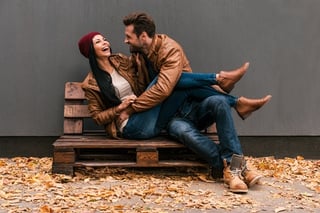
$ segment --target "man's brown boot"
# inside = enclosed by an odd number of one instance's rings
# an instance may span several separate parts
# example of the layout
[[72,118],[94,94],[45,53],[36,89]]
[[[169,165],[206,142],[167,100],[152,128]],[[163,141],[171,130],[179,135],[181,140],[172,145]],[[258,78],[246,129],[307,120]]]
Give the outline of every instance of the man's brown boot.
[[246,193],[248,192],[248,188],[246,184],[241,180],[241,171],[240,167],[237,167],[237,168],[232,165],[237,164],[237,162],[231,162],[236,160],[232,159],[229,166],[227,163],[225,159],[224,160],[224,166],[223,177],[225,185],[229,188],[229,191],[236,193]]
[[220,71],[218,76],[216,80],[217,80],[218,84],[223,91],[230,93],[231,91],[234,87],[235,83],[239,81],[245,73],[247,70],[249,66],[249,63],[247,62],[241,67],[235,70],[231,71]]
[[243,160],[242,169],[242,170],[241,174],[243,178],[245,183],[246,183],[248,187],[251,187],[259,181],[263,176],[252,170],[250,170],[247,168],[245,160]]
[[270,95],[268,95],[260,99],[251,99],[243,97],[238,98],[235,108],[235,109],[240,117],[244,120],[253,112],[259,109],[260,108],[265,104],[270,101],[270,100],[272,96]]

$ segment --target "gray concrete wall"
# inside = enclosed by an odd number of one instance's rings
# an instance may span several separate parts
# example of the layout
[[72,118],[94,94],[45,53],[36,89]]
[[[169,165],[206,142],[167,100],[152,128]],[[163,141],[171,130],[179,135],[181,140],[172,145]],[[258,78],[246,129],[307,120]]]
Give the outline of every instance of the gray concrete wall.
[[273,95],[272,102],[243,122],[235,115],[235,123],[240,135],[273,136],[287,135],[308,136],[320,136],[320,116],[317,112],[317,108],[320,103],[319,86],[320,72],[320,1],[314,0],[182,0],[159,1],[139,0],[26,0],[0,0],[0,62],[1,66],[0,91],[0,136],[56,136],[62,134],[63,117],[63,103],[64,83],[68,81],[81,81],[85,76],[89,68],[87,61],[78,52],[77,41],[85,33],[92,31],[99,31],[105,34],[113,46],[114,52],[128,53],[128,48],[123,42],[124,38],[122,20],[123,16],[133,11],[140,10],[150,13],[155,19],[159,33],[165,33],[179,41],[185,49],[195,72],[214,72],[224,69],[231,69],[239,66],[246,61],[251,61],[250,70],[232,93],[237,96],[259,97],[269,93]]

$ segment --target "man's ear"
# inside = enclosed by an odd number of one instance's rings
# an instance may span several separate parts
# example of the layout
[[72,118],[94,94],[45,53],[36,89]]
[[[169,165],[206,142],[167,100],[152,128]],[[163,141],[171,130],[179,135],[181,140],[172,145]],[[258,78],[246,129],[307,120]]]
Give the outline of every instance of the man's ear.
[[141,33],[140,38],[141,40],[146,41],[148,37],[147,33],[145,31]]

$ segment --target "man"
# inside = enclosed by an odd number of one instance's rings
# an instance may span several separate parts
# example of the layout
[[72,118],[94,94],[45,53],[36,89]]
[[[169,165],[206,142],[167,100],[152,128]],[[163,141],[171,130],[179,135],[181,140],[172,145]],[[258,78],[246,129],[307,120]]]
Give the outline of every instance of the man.
[[[230,106],[224,96],[211,96],[200,102],[192,100],[180,107],[179,114],[169,122],[167,129],[168,133],[207,161],[213,168],[213,177],[221,177],[223,172],[224,181],[232,192],[248,192],[248,187],[253,185],[262,177],[246,168],[241,146],[235,130]],[[127,116],[134,112],[142,111],[155,106],[165,100],[172,92],[182,72],[190,72],[192,71],[187,58],[181,46],[175,41],[166,35],[155,34],[155,25],[151,17],[144,13],[134,13],[125,17],[123,21],[125,28],[125,41],[130,47],[130,52],[139,52],[144,56],[146,64],[157,76],[157,82],[136,99],[136,100],[126,112],[119,115],[123,117]],[[217,75],[216,79],[219,85],[224,92],[228,93],[233,89],[234,85],[244,74],[248,67],[248,63],[241,68],[230,72],[221,72]],[[261,99],[251,99],[239,98],[236,104],[236,109],[241,118],[245,119],[246,117],[269,101],[272,96],[267,96]],[[215,144],[199,131],[214,123],[216,123],[220,144]]]

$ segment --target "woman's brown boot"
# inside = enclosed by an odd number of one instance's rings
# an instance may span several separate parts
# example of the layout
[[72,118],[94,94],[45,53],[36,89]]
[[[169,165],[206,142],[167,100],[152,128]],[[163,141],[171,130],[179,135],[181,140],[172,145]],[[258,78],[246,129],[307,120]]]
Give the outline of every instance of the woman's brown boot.
[[225,92],[230,93],[231,91],[234,87],[235,83],[239,81],[245,73],[247,70],[249,66],[249,64],[248,62],[244,64],[244,65],[237,69],[232,71],[220,71],[218,76],[217,79],[216,79],[220,88],[224,90]]
[[244,120],[253,112],[259,109],[260,108],[270,100],[272,96],[270,95],[268,95],[263,98],[259,99],[250,99],[243,97],[238,98],[238,100],[236,104],[235,109],[240,117]]

